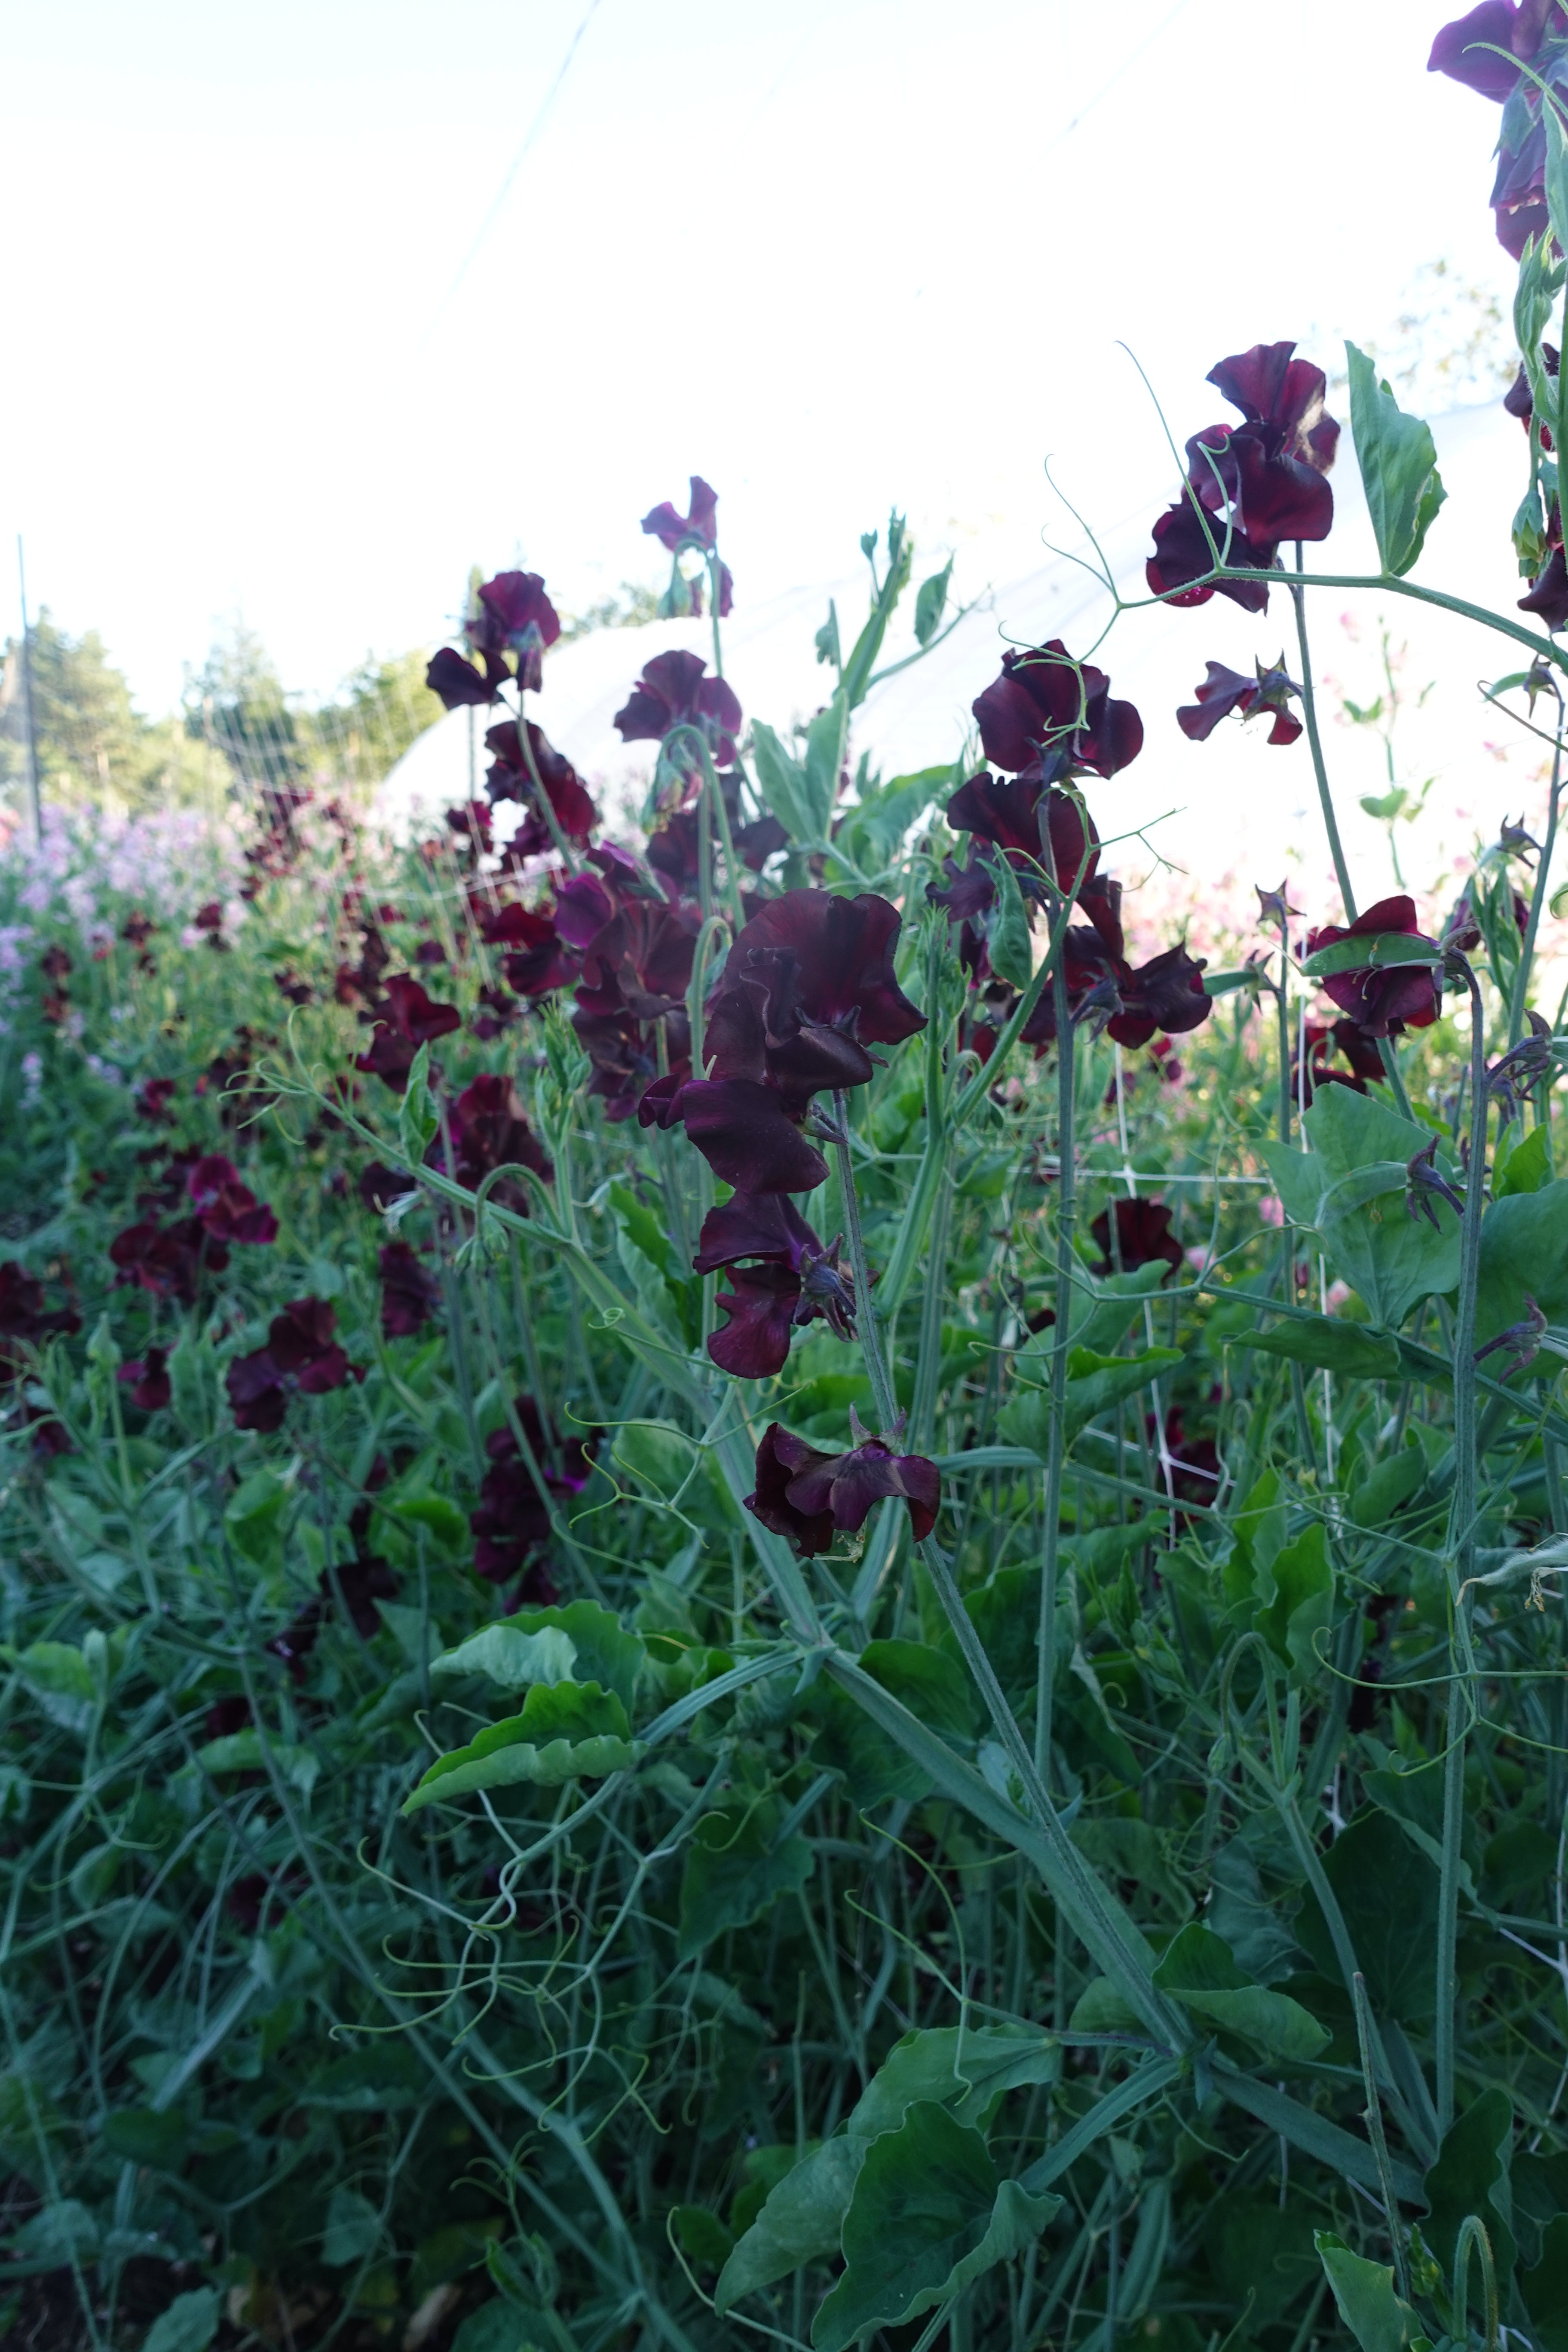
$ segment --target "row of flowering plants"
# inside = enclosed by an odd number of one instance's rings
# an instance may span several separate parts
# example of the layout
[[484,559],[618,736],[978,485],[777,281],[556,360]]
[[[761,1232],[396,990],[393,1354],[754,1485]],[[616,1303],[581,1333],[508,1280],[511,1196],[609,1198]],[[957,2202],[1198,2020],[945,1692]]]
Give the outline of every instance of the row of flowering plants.
[[[1381,557],[1369,588],[1476,614],[1437,574],[1443,493],[1432,438],[1352,348],[1346,434],[1316,361],[1277,341],[1219,360],[1169,509],[1152,520],[1145,599],[1106,581],[1110,644],[1017,646],[978,664],[968,745],[912,775],[878,776],[855,740],[867,695],[955,626],[951,565],[916,584],[903,521],[867,537],[868,615],[821,629],[822,708],[788,729],[744,709],[722,667],[732,579],[706,482],[643,520],[672,563],[664,610],[703,619],[711,646],[631,660],[618,729],[650,755],[641,822],[613,830],[548,719],[556,608],[534,572],[480,581],[428,683],[484,735],[485,792],[404,853],[297,782],[266,791],[237,841],[110,876],[44,848],[0,875],[0,2150],[6,2220],[0,2325],[18,2344],[593,2351],[726,2345],[1038,2347],[1568,2345],[1563,1962],[1568,1727],[1557,1577],[1568,1562],[1568,1183],[1555,1172],[1554,1105],[1568,1038],[1539,977],[1552,937],[1564,669],[1554,307],[1568,247],[1568,16],[1490,0],[1440,35],[1432,62],[1504,105],[1499,230],[1520,263],[1521,608],[1498,615],[1497,706],[1544,740],[1542,807],[1497,821],[1448,904],[1361,890],[1342,850],[1309,648],[1310,568],[1352,446]],[[1181,935],[1145,940],[1119,844],[1118,776],[1224,724],[1313,771],[1337,895],[1304,907],[1265,881],[1249,938],[1209,938],[1201,882]],[[1158,604],[1192,614],[1194,698],[1142,715],[1114,686],[1115,652]],[[1208,657],[1204,613],[1217,595],[1271,632],[1249,674]]]

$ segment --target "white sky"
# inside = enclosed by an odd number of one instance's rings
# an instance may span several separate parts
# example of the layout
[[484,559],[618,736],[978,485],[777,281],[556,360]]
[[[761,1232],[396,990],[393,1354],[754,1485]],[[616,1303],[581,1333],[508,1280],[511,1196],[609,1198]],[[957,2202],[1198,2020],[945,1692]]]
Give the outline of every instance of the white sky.
[[[0,198],[5,226],[5,359],[0,373],[0,558],[25,530],[32,595],[70,629],[98,626],[150,709],[167,708],[223,617],[243,610],[294,687],[328,689],[359,657],[439,637],[470,565],[527,560],[567,608],[658,569],[637,518],[700,470],[721,491],[721,531],[742,601],[847,572],[859,531],[906,504],[928,555],[958,545],[961,589],[1022,574],[1063,529],[1041,462],[1108,528],[1159,505],[1173,471],[1120,337],[1134,345],[1182,436],[1224,412],[1202,374],[1224,352],[1282,336],[1384,337],[1415,265],[1440,256],[1506,295],[1512,278],[1485,209],[1497,110],[1424,69],[1432,34],[1458,0],[1318,0],[1310,11],[1184,0],[597,0],[563,83],[474,263],[450,290],[587,9],[589,0],[5,0],[0,6]],[[9,629],[16,595],[0,569],[0,617]]]

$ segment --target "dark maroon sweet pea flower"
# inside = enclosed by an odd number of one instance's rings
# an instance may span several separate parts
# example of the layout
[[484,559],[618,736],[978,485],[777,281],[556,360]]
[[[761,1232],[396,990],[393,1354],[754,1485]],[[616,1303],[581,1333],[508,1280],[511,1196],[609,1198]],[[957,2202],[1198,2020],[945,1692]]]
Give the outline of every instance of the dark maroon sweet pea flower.
[[513,840],[519,856],[542,855],[553,846],[552,835],[536,803],[535,771],[563,835],[581,845],[585,844],[598,818],[598,809],[569,760],[552,747],[539,727],[528,722],[526,753],[518,723],[510,719],[487,730],[485,740],[493,761],[486,777],[486,789],[492,805],[506,800],[521,803],[530,813]]
[[806,1140],[784,1108],[784,1099],[776,1087],[748,1079],[669,1081],[658,1080],[644,1092],[637,1107],[640,1125],[668,1127],[678,1119],[721,1181],[748,1193],[811,1191],[826,1181],[827,1168],[823,1155]]
[[186,1192],[207,1235],[223,1244],[270,1245],[277,1238],[278,1223],[271,1208],[260,1203],[239,1178],[234,1163],[222,1154],[209,1154],[197,1160],[186,1177]]
[[[490,1463],[468,1523],[476,1539],[474,1566],[479,1575],[498,1585],[523,1569],[531,1554],[547,1543],[551,1531],[549,1510],[509,1423],[489,1434],[485,1448]],[[515,1409],[550,1499],[561,1507],[584,1490],[592,1473],[598,1431],[558,1442],[547,1432],[532,1399],[518,1399]],[[553,1590],[536,1570],[531,1589],[526,1586],[522,1597],[543,1603],[554,1598]]]
[[176,1081],[169,1078],[153,1078],[146,1081],[132,1097],[134,1107],[140,1116],[153,1125],[169,1124],[171,1117],[169,1107],[176,1090]]
[[[1291,1099],[1310,1108],[1319,1087],[1335,1083],[1364,1095],[1369,1081],[1384,1082],[1386,1074],[1377,1042],[1366,1035],[1355,1021],[1342,1017],[1331,1025],[1307,1023],[1304,1034],[1308,1062],[1304,1077],[1298,1059],[1292,1062]],[[1334,1066],[1332,1057],[1337,1052],[1350,1066],[1348,1070]]]
[[611,1016],[626,1009],[641,1021],[651,1021],[683,1006],[695,949],[695,918],[689,912],[639,899],[623,908],[596,931],[584,951],[576,1004],[589,1017]]
[[413,1335],[424,1327],[440,1302],[440,1285],[428,1270],[416,1251],[407,1243],[394,1241],[383,1246],[378,1255],[382,1287],[381,1322],[384,1334],[389,1339]]
[[791,1028],[839,1029],[864,1045],[897,1045],[926,1027],[926,1017],[903,994],[894,976],[894,958],[902,919],[891,902],[871,892],[847,898],[812,889],[795,889],[765,902],[737,935],[725,970],[724,989],[764,977],[767,984],[769,1048]]
[[480,707],[494,703],[510,675],[505,665],[493,656],[486,657],[482,671],[453,647],[439,650],[426,667],[426,687],[437,695],[447,711],[463,707]]
[[420,982],[408,973],[392,975],[384,982],[384,992],[376,1006],[371,1045],[365,1054],[356,1058],[355,1068],[382,1077],[395,1091],[402,1094],[419,1047],[461,1027],[461,1016],[457,1005],[433,1001]]
[[1254,545],[1239,529],[1232,528],[1227,541],[1225,529],[1214,517],[1202,517],[1191,499],[1184,497],[1156,520],[1152,529],[1154,551],[1146,563],[1146,578],[1152,592],[1168,604],[1184,608],[1201,605],[1218,592],[1247,612],[1258,614],[1267,609],[1269,590],[1266,582],[1252,580],[1206,581],[1219,559],[1243,570],[1271,570],[1278,551],[1272,544]]
[[822,1316],[841,1340],[853,1336],[854,1294],[849,1278],[838,1263],[838,1239],[825,1251],[813,1231],[784,1195],[737,1193],[705,1217],[693,1267],[700,1275],[727,1267],[732,1288],[718,1293],[716,1304],[728,1318],[727,1328],[709,1338],[711,1360],[737,1377],[758,1379],[777,1374],[787,1359],[792,1329]]
[[1108,676],[1092,665],[1074,663],[1059,639],[1030,651],[1010,651],[1003,656],[1002,674],[973,704],[985,757],[996,766],[1015,772],[1037,772],[1043,754],[1053,775],[1086,771],[1108,778],[1137,758],[1142,744],[1142,724],[1134,705],[1110,698]]
[[[1054,877],[1068,889],[1081,874],[1086,887],[1098,868],[1098,832],[1087,813],[1068,793],[1045,786],[1038,778],[995,778],[983,770],[959,789],[947,803],[947,821],[954,830],[970,832],[1004,851],[1026,892],[1045,861],[1047,842]],[[1042,841],[1041,811],[1045,814],[1046,840]]]
[[1188,440],[1188,482],[1205,509],[1216,514],[1230,510],[1249,540],[1262,546],[1287,539],[1321,540],[1328,535],[1332,524],[1332,494],[1324,478],[1333,464],[1341,427],[1323,410],[1326,380],[1321,368],[1295,357],[1293,341],[1257,346],[1215,364],[1207,378],[1244,415],[1242,426],[1219,425]]
[[375,1161],[363,1171],[356,1185],[359,1196],[365,1208],[382,1213],[392,1202],[416,1189],[417,1180],[406,1171],[394,1169]]
[[1184,1251],[1171,1230],[1173,1212],[1168,1205],[1142,1199],[1119,1199],[1092,1222],[1089,1232],[1100,1255],[1100,1275],[1115,1270],[1131,1272],[1148,1264],[1163,1260],[1172,1273],[1181,1269]]
[[152,1296],[193,1305],[203,1272],[222,1272],[229,1263],[226,1247],[210,1237],[199,1218],[193,1215],[161,1227],[153,1219],[143,1219],[122,1230],[110,1244],[109,1256],[116,1270],[116,1286],[137,1285]]
[[1546,139],[1539,87],[1518,68],[1530,65],[1562,95],[1565,86],[1568,30],[1553,0],[1523,0],[1516,9],[1508,0],[1482,0],[1482,4],[1439,31],[1429,58],[1429,69],[1442,72],[1504,107],[1496,174],[1490,195],[1498,239],[1510,257],[1519,261],[1529,237],[1545,238],[1551,231],[1544,193]]
[[1195,688],[1195,703],[1177,709],[1176,722],[1190,740],[1205,741],[1224,718],[1237,711],[1244,720],[1265,709],[1272,713],[1273,723],[1267,740],[1271,746],[1284,746],[1295,741],[1302,732],[1302,723],[1288,708],[1289,699],[1301,692],[1285,671],[1282,660],[1270,669],[1259,663],[1252,678],[1213,660],[1205,664],[1205,680]]
[[[695,726],[710,746],[715,768],[732,768],[738,755],[734,739],[743,721],[741,704],[725,679],[707,677],[705,661],[688,650],[673,649],[655,657],[644,668],[627,701],[613,721],[625,741],[662,741],[677,725]],[[677,764],[685,768],[689,761],[678,758]]]
[[1525,595],[1517,600],[1519,609],[1542,620],[1549,631],[1554,633],[1568,625],[1568,566],[1562,544],[1552,545],[1545,565]]
[[[510,1078],[488,1073],[475,1079],[456,1099],[451,1115],[455,1181],[472,1192],[496,1169],[521,1165],[550,1182],[553,1167],[530,1126]],[[526,1213],[529,1206],[527,1190],[509,1178],[492,1186],[490,1194],[503,1204]],[[442,1153],[439,1137],[431,1146],[433,1157]]]
[[907,1501],[915,1538],[921,1541],[933,1528],[940,1505],[940,1475],[933,1462],[920,1456],[898,1456],[878,1439],[865,1439],[848,1453],[823,1454],[774,1422],[766,1431],[756,1453],[756,1489],[744,1505],[766,1528],[786,1538],[796,1551],[808,1556],[830,1550],[836,1533],[858,1531],[877,1500],[896,1496]]
[[24,1366],[15,1343],[21,1342],[37,1346],[50,1337],[78,1331],[80,1318],[70,1309],[46,1310],[43,1282],[27,1275],[17,1260],[0,1261],[0,1379],[15,1378]]
[[[1440,1008],[1440,986],[1436,968],[1426,965],[1368,968],[1333,975],[1321,982],[1327,995],[1371,1040],[1397,1035],[1406,1027],[1425,1027],[1436,1021]],[[1401,894],[1376,903],[1348,926],[1327,926],[1308,933],[1307,956],[1346,939],[1400,933],[1423,941],[1413,899]]]
[[1195,1029],[1210,1016],[1213,1003],[1203,988],[1202,978],[1205,959],[1193,959],[1180,943],[1137,969],[1124,968],[1116,983],[1122,1008],[1107,1022],[1107,1034],[1125,1047],[1137,1048],[1148,1044],[1156,1032],[1181,1034]]
[[503,970],[509,986],[521,995],[535,1000],[570,983],[579,969],[577,959],[562,938],[552,916],[509,903],[484,925],[484,937],[489,943],[504,949]]
[[655,536],[668,551],[675,554],[684,544],[696,546],[705,551],[715,547],[718,493],[700,477],[690,477],[689,508],[685,515],[679,514],[669,500],[661,503],[642,519],[641,529],[645,534]]
[[538,691],[542,684],[542,652],[559,639],[562,625],[540,575],[520,570],[500,573],[481,585],[478,593],[478,611],[466,625],[465,634],[479,654],[496,658],[510,652],[516,662],[519,688]]
[[1519,26],[1520,11],[1513,0],[1482,0],[1464,16],[1441,28],[1436,36],[1428,59],[1428,70],[1440,72],[1500,104],[1511,94],[1520,79],[1517,63],[1496,51],[1511,52],[1513,37]]
[[362,1377],[334,1337],[336,1315],[330,1303],[310,1296],[292,1302],[269,1323],[267,1346],[231,1362],[225,1380],[237,1428],[267,1433],[280,1427],[291,1391],[317,1395],[341,1387],[351,1377]]
[[151,1412],[166,1408],[172,1402],[172,1382],[166,1368],[168,1351],[162,1347],[150,1346],[142,1359],[130,1360],[119,1367],[116,1375],[117,1381],[130,1390],[131,1402],[140,1409]]

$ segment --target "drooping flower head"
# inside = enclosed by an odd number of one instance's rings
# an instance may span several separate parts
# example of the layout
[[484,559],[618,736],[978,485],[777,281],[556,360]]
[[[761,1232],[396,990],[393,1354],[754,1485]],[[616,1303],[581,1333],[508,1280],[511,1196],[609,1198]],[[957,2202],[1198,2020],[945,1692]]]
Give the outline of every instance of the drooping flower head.
[[[1440,1008],[1440,986],[1435,965],[1420,964],[1358,968],[1325,978],[1321,983],[1329,996],[1369,1040],[1398,1035],[1406,1027],[1425,1027],[1436,1021]],[[1403,894],[1377,902],[1348,926],[1329,925],[1308,933],[1307,955],[1346,940],[1396,933],[1422,941],[1414,900]]]
[[1173,1213],[1169,1205],[1143,1199],[1119,1199],[1092,1221],[1089,1231],[1101,1257],[1099,1270],[1102,1275],[1114,1270],[1131,1272],[1148,1264],[1163,1261],[1170,1272],[1178,1271],[1183,1262],[1182,1247],[1172,1230]]
[[335,1338],[336,1310],[327,1302],[310,1296],[292,1302],[269,1323],[266,1347],[237,1359],[229,1366],[225,1381],[237,1428],[265,1433],[281,1427],[290,1393],[322,1394],[342,1386],[350,1377],[362,1377]]
[[838,1240],[825,1248],[785,1195],[736,1193],[706,1215],[692,1267],[700,1276],[725,1268],[731,1288],[719,1293],[715,1303],[727,1318],[726,1327],[711,1335],[707,1345],[713,1361],[737,1377],[757,1379],[774,1376],[786,1361],[792,1330],[822,1317],[839,1339],[852,1337],[855,1303],[851,1281],[838,1261]]
[[1057,778],[1085,772],[1107,779],[1139,756],[1144,734],[1136,706],[1110,697],[1108,676],[1093,665],[1075,662],[1058,639],[1029,651],[1010,651],[1003,656],[1002,676],[977,698],[973,706],[985,756],[993,764],[1020,776]]
[[[688,512],[679,515],[669,499],[662,502],[641,520],[642,532],[655,537],[676,560],[669,588],[661,601],[661,614],[669,618],[682,612],[700,618],[704,608],[700,575],[688,581],[679,571],[679,555],[690,549],[710,559],[716,554],[718,493],[700,477],[690,477]],[[732,578],[726,564],[718,566],[718,611],[721,618],[727,617],[732,609]]]
[[922,1540],[934,1527],[940,1504],[941,1479],[935,1464],[923,1456],[898,1456],[879,1439],[864,1439],[848,1452],[824,1454],[774,1422],[766,1431],[756,1453],[756,1489],[744,1505],[763,1525],[785,1538],[797,1552],[808,1556],[829,1551],[837,1533],[858,1531],[876,1501],[898,1496],[907,1502],[915,1539]]
[[1333,462],[1340,427],[1323,410],[1326,378],[1316,365],[1294,357],[1295,344],[1289,341],[1258,346],[1217,362],[1207,377],[1243,415],[1241,425],[1219,424],[1188,439],[1185,492],[1153,526],[1154,551],[1145,567],[1150,588],[1170,604],[1191,605],[1205,603],[1217,590],[1250,612],[1267,607],[1268,584],[1261,581],[1206,582],[1218,554],[1235,568],[1268,571],[1283,540],[1321,541],[1332,528],[1333,499],[1326,477]]
[[826,1161],[798,1131],[816,1093],[864,1085],[873,1071],[868,1045],[900,1043],[925,1026],[925,1016],[904,996],[894,976],[894,957],[901,919],[896,908],[873,893],[850,898],[799,888],[764,903],[737,935],[707,1020],[703,1054],[710,1076],[657,1081],[638,1104],[642,1124],[681,1125],[722,1181],[750,1193],[808,1191],[826,1180]]
[[[735,739],[743,722],[741,704],[726,679],[707,676],[707,665],[698,655],[677,647],[656,656],[647,664],[614,723],[625,741],[663,741],[677,726],[692,726],[707,740],[716,770],[732,767],[738,756]],[[675,764],[696,777],[701,767],[689,746],[674,753]]]
[[1271,714],[1273,722],[1267,740],[1271,747],[1292,744],[1302,733],[1302,721],[1289,709],[1289,698],[1300,696],[1300,688],[1287,676],[1282,654],[1279,664],[1267,669],[1259,661],[1253,678],[1212,660],[1205,664],[1205,680],[1194,688],[1195,703],[1177,709],[1177,724],[1190,740],[1205,741],[1224,718],[1236,711],[1245,720],[1265,711]]
[[1546,135],[1540,89],[1520,68],[1529,66],[1560,93],[1568,91],[1568,25],[1554,0],[1484,0],[1437,32],[1428,61],[1428,70],[1440,72],[1504,107],[1495,180],[1490,197],[1499,241],[1515,260],[1521,259],[1527,239],[1550,232],[1545,194]]
[[508,720],[488,730],[484,741],[493,759],[486,778],[486,788],[492,806],[505,800],[519,803],[529,812],[511,844],[517,857],[544,854],[553,846],[553,838],[537,800],[540,785],[563,835],[580,846],[585,845],[598,818],[598,809],[570,761],[551,745],[541,729],[531,722],[526,723],[526,751],[517,720]]

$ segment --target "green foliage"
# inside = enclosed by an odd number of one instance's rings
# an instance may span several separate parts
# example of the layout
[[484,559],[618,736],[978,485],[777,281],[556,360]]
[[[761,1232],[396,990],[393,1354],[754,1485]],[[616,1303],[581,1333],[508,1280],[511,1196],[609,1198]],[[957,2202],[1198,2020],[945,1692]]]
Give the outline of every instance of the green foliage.
[[1401,410],[1387,383],[1378,382],[1372,360],[1352,343],[1346,343],[1352,428],[1357,458],[1384,572],[1391,577],[1403,577],[1419,559],[1427,531],[1447,495],[1436,468],[1435,446],[1428,425]]

